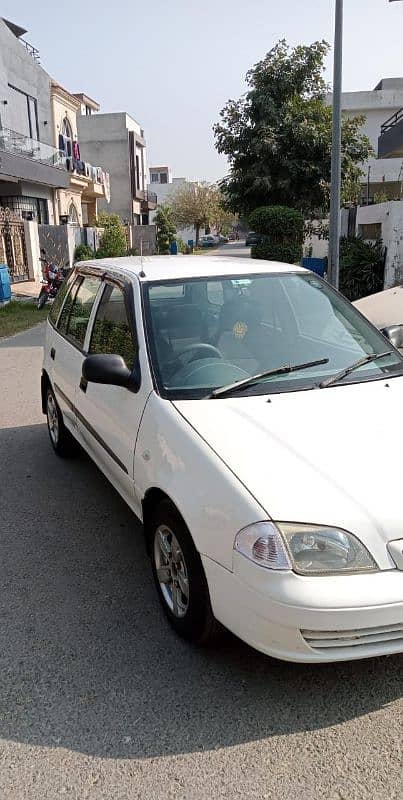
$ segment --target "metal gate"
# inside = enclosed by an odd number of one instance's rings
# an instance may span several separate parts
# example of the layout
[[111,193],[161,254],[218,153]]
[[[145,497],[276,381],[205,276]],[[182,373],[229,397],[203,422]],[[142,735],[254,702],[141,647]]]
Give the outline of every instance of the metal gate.
[[0,263],[6,263],[8,267],[10,275],[10,279],[12,283],[29,280],[29,270],[27,260],[27,256],[24,227],[24,223],[20,216],[13,212],[8,208],[0,208]]

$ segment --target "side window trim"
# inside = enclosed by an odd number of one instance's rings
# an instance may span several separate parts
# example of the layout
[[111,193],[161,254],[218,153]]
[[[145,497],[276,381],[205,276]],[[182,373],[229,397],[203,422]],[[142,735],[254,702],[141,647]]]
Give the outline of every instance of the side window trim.
[[52,320],[50,317],[50,311],[49,313],[48,320],[53,327],[57,330],[58,325],[60,317],[67,299],[71,294],[78,277],[77,273],[71,273],[66,279],[67,284],[70,284],[67,290],[60,307],[58,311],[56,319]]
[[90,343],[92,335],[93,327],[96,315],[104,293],[106,286],[106,281],[101,278],[101,276],[96,276],[100,278],[100,285],[94,302],[92,307],[87,326],[86,333],[83,346],[83,351],[85,354],[89,354]]

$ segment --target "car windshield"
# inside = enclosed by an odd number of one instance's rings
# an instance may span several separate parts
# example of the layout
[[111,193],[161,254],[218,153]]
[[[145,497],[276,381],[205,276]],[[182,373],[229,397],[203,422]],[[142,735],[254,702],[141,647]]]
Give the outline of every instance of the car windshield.
[[[161,394],[172,399],[199,398],[207,397],[215,389],[244,380],[252,376],[260,376],[256,382],[238,389],[235,396],[303,390],[314,388],[366,356],[393,350],[390,354],[366,363],[340,379],[339,383],[354,383],[403,374],[403,359],[357,311],[354,307],[324,281],[313,274],[291,273],[253,274],[163,281],[144,284],[145,322],[153,369]],[[305,368],[266,376],[261,375],[282,366],[307,364]]]

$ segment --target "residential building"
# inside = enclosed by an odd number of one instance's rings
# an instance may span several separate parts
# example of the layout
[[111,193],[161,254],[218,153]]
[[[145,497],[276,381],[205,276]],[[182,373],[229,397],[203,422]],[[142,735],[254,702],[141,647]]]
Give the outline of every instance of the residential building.
[[[144,132],[138,123],[127,112],[107,113],[87,113],[86,107],[90,109],[89,104],[82,100],[81,107],[86,109],[78,118],[78,132],[82,159],[103,164],[110,176],[111,201],[108,210],[119,215],[125,223],[139,225],[148,225],[150,221],[150,212],[156,208],[157,198],[155,192],[147,190],[147,156]],[[106,209],[106,202],[102,200],[99,204],[100,209]],[[85,95],[75,95],[81,99]]]
[[[361,132],[367,135],[373,147],[375,154],[378,154],[378,140],[381,134],[382,127],[386,120],[394,115],[403,108],[403,78],[388,78],[380,81],[372,91],[344,92],[342,96],[342,108],[344,116],[350,118],[360,114],[366,117]],[[374,157],[363,165],[362,190],[361,204],[371,204],[381,197],[393,199],[400,199],[403,176],[402,157],[385,158],[384,153],[380,151],[380,158]],[[327,100],[331,104],[331,94]]]
[[56,198],[57,214],[59,221],[68,222],[79,225],[94,223],[98,210],[98,200],[109,204],[109,176],[103,168],[84,161],[80,148],[80,143],[77,124],[82,112],[82,108],[100,107],[84,95],[73,95],[53,80],[51,82],[51,99],[53,136],[54,142],[63,154],[67,171],[69,175],[68,189],[56,189]]
[[38,51],[22,39],[26,30],[4,19],[0,19],[0,207],[6,207],[24,219],[37,221],[41,223],[54,223],[57,219],[54,190],[66,188],[69,183],[69,176],[66,170],[64,158],[55,145],[53,134],[50,89],[50,77],[40,65]]
[[[156,192],[158,204],[164,204],[175,191],[179,187],[189,182],[185,177],[180,177],[176,178],[172,176],[172,172],[169,166],[154,166],[149,168],[149,181],[148,190]],[[178,229],[178,234],[186,243],[191,240],[195,241],[196,233],[194,228]],[[151,221],[154,221],[155,212],[151,214]]]

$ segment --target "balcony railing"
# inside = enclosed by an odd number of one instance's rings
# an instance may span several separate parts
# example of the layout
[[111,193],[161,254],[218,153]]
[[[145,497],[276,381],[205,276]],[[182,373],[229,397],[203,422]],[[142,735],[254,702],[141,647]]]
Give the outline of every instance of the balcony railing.
[[39,65],[40,62],[40,55],[38,49],[36,48],[28,42],[20,37],[19,40],[24,46],[28,52],[34,59]]
[[158,200],[157,193],[147,190],[145,192],[145,201],[146,201],[153,204],[157,204]]
[[403,117],[403,108],[395,113],[382,124],[381,129],[381,135],[384,134],[400,122]]
[[0,150],[15,155],[30,159],[36,162],[61,169],[65,169],[66,165],[66,160],[64,154],[53,146],[41,142],[30,138],[24,135],[7,128],[0,128]]

